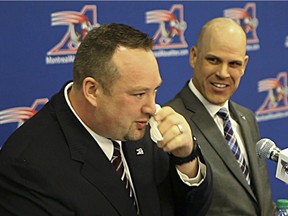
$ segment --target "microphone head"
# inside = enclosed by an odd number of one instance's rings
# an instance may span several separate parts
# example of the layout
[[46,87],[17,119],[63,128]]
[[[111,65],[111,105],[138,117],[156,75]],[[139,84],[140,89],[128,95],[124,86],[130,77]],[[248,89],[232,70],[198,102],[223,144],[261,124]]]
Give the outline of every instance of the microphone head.
[[260,158],[265,159],[263,158],[267,159],[266,158],[270,159],[271,151],[272,153],[273,149],[277,148],[275,143],[271,140],[267,138],[264,138],[260,140],[256,143],[256,153]]

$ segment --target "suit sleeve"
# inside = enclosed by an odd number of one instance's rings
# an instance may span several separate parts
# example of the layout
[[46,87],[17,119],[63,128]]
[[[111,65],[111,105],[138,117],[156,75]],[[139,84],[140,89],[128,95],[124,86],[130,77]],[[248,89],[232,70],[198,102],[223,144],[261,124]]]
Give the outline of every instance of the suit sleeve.
[[41,177],[42,175],[23,161],[15,161],[11,159],[9,160],[0,160],[0,216],[22,216],[35,215],[39,216],[58,215],[74,215],[74,213],[62,205],[51,197],[48,197],[41,193],[41,188],[45,188],[45,179]]

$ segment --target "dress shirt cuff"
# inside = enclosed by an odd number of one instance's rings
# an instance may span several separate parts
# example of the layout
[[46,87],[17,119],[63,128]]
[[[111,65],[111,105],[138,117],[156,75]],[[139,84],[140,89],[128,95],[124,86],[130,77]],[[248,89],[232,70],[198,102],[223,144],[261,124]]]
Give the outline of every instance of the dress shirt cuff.
[[206,166],[205,164],[201,162],[199,158],[197,158],[199,166],[198,171],[196,177],[192,178],[190,178],[185,174],[184,174],[181,172],[176,168],[178,174],[180,178],[183,182],[189,186],[199,186],[204,180],[206,176]]

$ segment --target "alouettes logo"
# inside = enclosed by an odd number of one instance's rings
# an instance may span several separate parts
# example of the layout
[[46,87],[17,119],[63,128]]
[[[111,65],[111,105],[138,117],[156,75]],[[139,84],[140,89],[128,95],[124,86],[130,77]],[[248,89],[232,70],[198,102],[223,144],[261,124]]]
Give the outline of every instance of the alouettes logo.
[[48,99],[46,98],[42,98],[40,99],[36,99],[32,105],[31,107],[17,107],[9,108],[4,110],[0,110],[0,125],[2,124],[13,123],[17,123],[17,127],[19,127],[28,119],[35,115],[39,110],[42,106],[48,102]]
[[259,44],[259,39],[256,31],[259,24],[259,22],[256,16],[256,4],[254,3],[247,3],[244,8],[233,8],[225,9],[224,12],[224,16],[230,18],[234,20],[241,25],[246,33],[247,37],[247,50],[256,50],[260,48]]
[[257,121],[262,121],[275,119],[279,118],[283,118],[288,116],[288,100],[287,95],[288,97],[287,78],[287,72],[280,72],[277,76],[276,78],[269,78],[262,80],[261,79],[258,83],[258,92],[267,92],[267,95],[263,103],[260,107],[256,112],[256,115]]
[[79,45],[88,32],[93,28],[99,26],[97,23],[96,5],[85,5],[80,12],[74,11],[63,11],[55,12],[51,14],[51,26],[66,26],[67,29],[66,32],[58,44],[56,44],[53,48],[48,51],[47,55],[60,55],[75,54]]
[[184,32],[186,29],[187,25],[184,19],[184,14],[183,5],[177,4],[172,6],[170,10],[152,10],[146,12],[146,24],[154,23],[158,23],[158,29],[154,35],[153,38],[155,42],[153,49],[157,49],[178,48],[184,48],[188,46],[184,36]]

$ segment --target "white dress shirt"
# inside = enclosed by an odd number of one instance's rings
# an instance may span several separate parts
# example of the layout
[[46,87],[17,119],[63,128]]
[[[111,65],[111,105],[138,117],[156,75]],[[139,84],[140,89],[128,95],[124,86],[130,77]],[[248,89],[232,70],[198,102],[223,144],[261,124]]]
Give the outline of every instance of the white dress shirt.
[[228,105],[228,99],[223,106],[220,106],[212,104],[203,97],[201,93],[197,90],[191,79],[189,83],[189,87],[190,89],[202,103],[205,107],[211,116],[213,118],[219,129],[223,135],[224,137],[224,131],[223,120],[220,116],[216,115],[220,108],[225,107],[228,111],[230,120],[232,124],[232,128],[236,137],[239,148],[246,161],[245,161],[248,167],[249,166],[246,149],[245,150],[244,144],[241,133],[240,127],[238,123],[230,116],[230,113]]
[[[68,93],[69,89],[72,87],[73,83],[72,81],[65,86],[64,93],[65,99],[69,107],[75,116],[76,116],[79,121],[91,135],[107,157],[109,161],[111,161],[113,154],[114,149],[112,141],[109,139],[101,136],[97,134],[93,131],[82,121],[73,108],[69,100]],[[184,183],[190,186],[197,186],[201,184],[206,176],[206,165],[200,162],[200,159],[199,162],[199,167],[198,171],[197,176],[193,178],[189,178],[188,176],[182,173],[178,170],[177,171],[180,177]],[[123,162],[124,168],[124,170],[131,184],[132,189],[137,201],[137,197],[133,186],[133,182],[130,175],[129,168],[122,150],[122,145],[121,141],[120,141],[115,140],[119,143],[121,150],[121,154]]]

